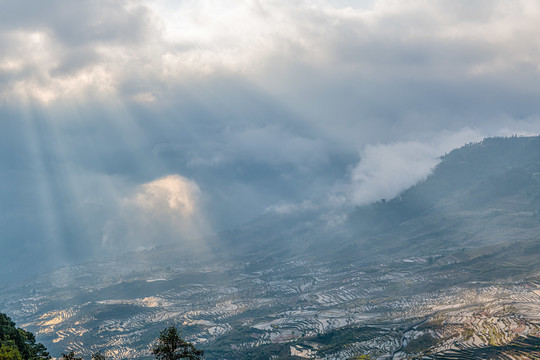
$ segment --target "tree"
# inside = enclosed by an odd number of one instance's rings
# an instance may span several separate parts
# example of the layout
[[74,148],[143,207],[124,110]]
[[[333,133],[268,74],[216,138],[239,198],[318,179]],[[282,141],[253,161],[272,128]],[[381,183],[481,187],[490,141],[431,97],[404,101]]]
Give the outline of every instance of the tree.
[[0,360],[22,360],[22,358],[19,352],[14,343],[15,342],[9,341],[5,341],[1,343],[0,344]]
[[32,333],[20,328],[16,328],[15,323],[6,314],[0,313],[0,360],[8,359],[13,360],[19,359],[28,360],[42,360],[51,359],[46,349],[42,344],[36,342],[35,336]]
[[156,344],[153,349],[152,352],[158,360],[172,360],[187,359],[192,360],[203,359],[203,351],[197,349],[190,343],[182,339],[180,335],[182,333],[174,326],[170,326],[161,332]]
[[74,351],[72,351],[67,354],[63,353],[61,359],[64,360],[82,360],[82,358],[78,357],[76,357]]
[[99,352],[94,353],[92,356],[92,360],[104,360],[106,359],[105,356],[101,354],[101,352],[97,351]]

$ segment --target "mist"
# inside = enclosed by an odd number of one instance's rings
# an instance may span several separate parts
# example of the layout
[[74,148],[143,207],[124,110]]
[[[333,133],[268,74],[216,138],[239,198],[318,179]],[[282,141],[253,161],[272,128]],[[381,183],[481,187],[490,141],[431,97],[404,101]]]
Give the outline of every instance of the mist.
[[499,1],[457,5],[442,1],[366,1],[328,2],[242,1],[231,4],[224,2],[119,1],[108,5],[86,0],[75,7],[68,1],[58,0],[45,6],[38,0],[4,4],[0,20],[0,195],[2,207],[0,251],[13,261],[3,263],[1,270],[7,277],[25,276],[45,268],[175,242],[199,248],[211,235],[249,221],[260,214],[283,213],[328,206],[356,206],[395,196],[430,175],[442,155],[454,148],[489,136],[532,135],[540,133],[537,43],[533,41],[539,30],[540,5],[533,1]]

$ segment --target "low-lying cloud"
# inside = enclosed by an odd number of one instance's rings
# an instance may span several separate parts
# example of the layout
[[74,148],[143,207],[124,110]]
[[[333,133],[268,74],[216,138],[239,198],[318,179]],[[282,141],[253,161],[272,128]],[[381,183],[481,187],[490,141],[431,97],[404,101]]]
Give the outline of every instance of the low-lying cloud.
[[169,215],[174,217],[189,218],[195,216],[198,211],[200,191],[199,187],[193,182],[185,178],[178,175],[170,175],[147,183],[140,186],[138,191],[133,198],[126,201],[126,205],[137,207],[142,211],[152,215]]
[[191,180],[176,174],[166,176],[138,186],[134,190],[131,195],[120,200],[120,204],[116,204],[118,213],[107,221],[105,226],[101,245],[103,249],[110,249],[114,251],[144,248],[149,248],[164,244],[182,244],[186,251],[203,249],[206,244],[205,237],[210,235],[211,231],[205,217],[202,204],[202,194],[197,184]]
[[368,145],[360,153],[361,161],[351,170],[351,184],[349,190],[351,195],[350,201],[356,205],[365,205],[383,199],[391,199],[397,196],[403,191],[428,177],[439,162],[442,155],[464,144],[479,141],[483,138],[482,134],[470,129],[465,129],[455,133],[440,133],[428,142],[411,141],[388,144]]

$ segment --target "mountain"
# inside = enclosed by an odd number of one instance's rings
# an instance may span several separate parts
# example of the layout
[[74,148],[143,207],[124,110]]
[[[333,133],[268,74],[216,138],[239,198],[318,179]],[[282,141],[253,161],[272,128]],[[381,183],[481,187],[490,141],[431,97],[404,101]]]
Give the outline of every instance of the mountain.
[[208,359],[326,358],[331,359],[367,358],[380,359],[431,358],[435,359],[468,358],[538,358],[540,324],[540,137],[535,137],[490,138],[457,149],[444,156],[430,177],[394,198],[348,210],[314,206],[281,214],[266,213],[248,224],[218,235],[205,253],[191,254],[173,245],[128,254],[122,257],[63,268],[36,277],[27,283],[12,285],[0,290],[0,311],[8,313],[27,329],[34,332],[54,355],[71,349],[86,355],[100,350],[110,358],[150,358],[150,344],[167,324],[179,324],[185,336],[205,350]]
[[[474,228],[473,222],[482,222],[484,229],[476,228],[470,232],[478,235],[467,238],[464,243],[507,241],[508,237],[490,236],[483,230],[497,234],[500,228],[510,229],[515,237],[519,228],[533,228],[538,225],[536,219],[530,218],[538,215],[540,207],[540,139],[536,137],[532,138],[516,137],[512,138],[489,138],[477,144],[471,144],[455,150],[443,157],[441,162],[427,180],[407,190],[400,196],[390,201],[358,209],[350,219],[360,233],[378,234],[397,229],[403,231],[410,221],[422,222],[430,224],[438,219],[465,222],[461,225]],[[507,220],[512,214],[517,216],[517,222],[503,222],[500,226],[498,221],[484,223],[486,215],[496,217],[501,216]],[[414,232],[419,230],[415,223]]]

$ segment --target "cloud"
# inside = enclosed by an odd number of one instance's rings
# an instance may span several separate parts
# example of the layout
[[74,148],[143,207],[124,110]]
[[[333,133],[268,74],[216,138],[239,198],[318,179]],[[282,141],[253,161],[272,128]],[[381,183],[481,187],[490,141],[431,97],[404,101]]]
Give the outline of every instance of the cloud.
[[308,166],[324,165],[328,160],[327,151],[323,142],[319,139],[315,139],[286,131],[276,124],[260,127],[255,126],[239,129],[226,128],[217,139],[212,139],[213,143],[208,144],[205,148],[209,151],[205,154],[195,154],[189,161],[188,166],[226,166],[237,161],[252,161],[274,165],[285,164],[292,164],[299,167]]
[[[535,0],[504,0],[465,2],[410,0],[223,1],[122,0],[114,1],[23,0],[3,3],[0,15],[0,102],[1,192],[4,214],[0,219],[7,235],[0,248],[13,254],[31,248],[64,254],[67,259],[99,249],[104,232],[107,245],[159,243],[160,239],[187,238],[206,227],[217,229],[230,228],[272,208],[281,211],[296,210],[291,204],[319,204],[330,195],[338,205],[340,191],[356,204],[391,197],[428,175],[439,157],[452,148],[488,135],[540,134],[540,61],[540,43],[535,40],[540,30],[540,6]],[[183,174],[181,178],[159,182],[165,174]],[[191,199],[195,205],[193,216],[186,212]],[[176,208],[170,208],[169,199],[175,199]]]
[[[485,134],[494,134],[502,128],[517,131],[540,113],[538,79],[540,45],[533,41],[539,29],[540,6],[533,1],[486,1],[456,4],[445,1],[322,1],[293,3],[281,0],[224,2],[207,0],[178,2],[163,0],[102,2],[86,0],[75,5],[65,0],[56,0],[45,5],[38,1],[27,0],[4,5],[0,18],[0,91],[4,107],[25,109],[37,101],[36,111],[51,114],[46,121],[81,121],[103,133],[111,126],[120,139],[105,135],[93,137],[104,149],[97,152],[111,167],[101,166],[100,171],[111,171],[112,163],[128,170],[123,158],[111,150],[129,144],[129,156],[147,156],[151,147],[165,171],[200,175],[204,167],[215,169],[249,163],[263,165],[283,177],[310,174],[356,156],[357,149],[371,145],[414,141],[414,137],[471,127]],[[73,131],[82,137],[85,131]],[[99,164],[86,164],[95,169]]]
[[120,200],[118,207],[118,216],[110,218],[105,225],[102,240],[102,246],[106,249],[126,249],[147,248],[162,244],[179,243],[183,244],[186,250],[200,249],[204,247],[205,243],[204,237],[210,235],[211,231],[205,217],[202,207],[201,191],[196,183],[184,177],[175,174],[166,176],[138,186],[132,194]]
[[351,194],[350,201],[356,205],[365,205],[383,199],[391,199],[399,195],[403,191],[421,181],[431,174],[436,165],[440,162],[440,157],[453,149],[467,143],[480,141],[484,136],[476,131],[469,129],[464,129],[455,133],[441,133],[429,142],[410,141],[406,142],[398,142],[390,144],[368,145],[360,152],[361,161],[351,170],[351,182],[350,189],[345,190]]
[[[108,97],[113,95],[137,100],[162,97],[175,99],[175,94],[166,90],[179,86],[196,87],[200,81],[227,76],[241,77],[274,95],[282,94],[286,103],[307,116],[318,112],[327,122],[329,112],[335,112],[339,127],[355,124],[359,115],[380,119],[421,108],[432,113],[442,113],[448,100],[462,106],[465,112],[484,107],[492,100],[503,101],[496,111],[515,100],[507,96],[517,88],[522,94],[538,95],[534,79],[538,77],[540,45],[530,41],[539,30],[540,7],[533,1],[486,1],[457,5],[442,1],[376,1],[370,6],[350,1],[346,7],[326,1],[292,3],[280,0],[262,2],[250,0],[234,2],[204,0],[176,2],[163,0],[102,2],[86,0],[76,6],[64,0],[57,0],[45,7],[38,1],[27,0],[3,6],[0,66],[9,81],[3,83],[3,94],[13,99],[28,97],[44,102],[94,95]],[[311,99],[313,107],[303,105]],[[394,101],[392,108],[385,105],[390,101]],[[323,103],[329,110],[320,111]]]
[[173,216],[179,216],[183,218],[193,216],[197,210],[197,205],[200,190],[196,184],[178,175],[170,175],[139,186],[140,189],[131,201],[141,210],[150,214],[169,214]]
[[128,57],[130,62],[140,60],[142,54],[136,49],[138,45],[143,44],[157,31],[152,24],[151,15],[144,7],[127,1],[105,2],[86,0],[76,4],[63,0],[54,0],[46,5],[41,2],[32,0],[25,0],[15,3],[5,3],[0,18],[0,77],[6,79],[0,88],[3,100],[12,103],[35,101],[45,104],[58,100],[75,100],[84,101],[87,95],[107,97],[118,94],[119,78],[118,76]]
[[266,209],[265,213],[281,215],[287,215],[299,212],[309,211],[310,210],[317,209],[317,206],[307,199],[299,203],[284,203],[274,204],[270,206]]

